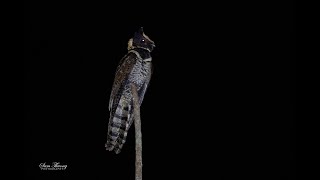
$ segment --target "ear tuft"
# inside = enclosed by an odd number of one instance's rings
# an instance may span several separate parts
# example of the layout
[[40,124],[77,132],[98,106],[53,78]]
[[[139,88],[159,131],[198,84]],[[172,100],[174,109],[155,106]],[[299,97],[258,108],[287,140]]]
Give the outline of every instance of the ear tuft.
[[145,33],[143,31],[143,27],[140,27],[139,31],[137,31],[141,34]]

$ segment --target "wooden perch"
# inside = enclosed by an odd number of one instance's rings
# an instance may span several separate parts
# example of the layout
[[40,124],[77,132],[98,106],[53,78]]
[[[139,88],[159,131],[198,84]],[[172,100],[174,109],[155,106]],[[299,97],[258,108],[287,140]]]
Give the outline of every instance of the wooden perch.
[[135,180],[142,180],[142,138],[141,127],[140,110],[139,99],[136,86],[133,82],[131,85],[131,90],[133,97],[133,107],[134,111],[133,113],[134,117],[135,135],[135,148],[136,152],[135,171]]

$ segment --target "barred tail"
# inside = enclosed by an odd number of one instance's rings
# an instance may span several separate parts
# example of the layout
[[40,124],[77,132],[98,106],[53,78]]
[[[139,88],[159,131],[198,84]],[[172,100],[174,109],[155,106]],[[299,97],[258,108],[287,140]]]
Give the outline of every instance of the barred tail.
[[116,154],[120,153],[123,146],[126,141],[126,136],[127,138],[128,131],[133,121],[132,111],[133,113],[132,105],[127,103],[121,99],[114,114],[113,115],[111,114],[110,116],[108,128],[108,136],[106,145],[105,145],[107,150],[112,151],[114,150]]

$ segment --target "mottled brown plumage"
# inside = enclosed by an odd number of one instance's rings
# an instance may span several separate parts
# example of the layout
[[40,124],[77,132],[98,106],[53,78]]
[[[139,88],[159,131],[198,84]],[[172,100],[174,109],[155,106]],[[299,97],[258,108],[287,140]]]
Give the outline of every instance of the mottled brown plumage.
[[109,106],[110,116],[108,128],[108,136],[106,145],[106,149],[110,151],[114,150],[117,154],[120,153],[124,143],[125,143],[128,131],[133,121],[133,104],[131,88],[130,84],[133,83],[136,85],[138,91],[139,99],[139,104],[141,105],[152,74],[151,69],[152,69],[151,58],[151,52],[155,46],[153,41],[147,36],[143,32],[142,28],[137,32],[135,33],[133,38],[129,40],[128,45],[128,52],[121,60],[117,69],[111,93],[110,97]]

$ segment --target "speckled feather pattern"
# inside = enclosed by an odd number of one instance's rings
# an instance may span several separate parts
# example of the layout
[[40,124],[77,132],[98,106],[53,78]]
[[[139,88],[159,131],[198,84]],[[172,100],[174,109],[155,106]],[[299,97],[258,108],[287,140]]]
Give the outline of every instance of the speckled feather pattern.
[[106,146],[106,149],[110,151],[115,151],[116,154],[120,153],[122,148],[125,143],[129,128],[134,120],[133,117],[133,103],[131,89],[130,84],[135,83],[137,87],[139,98],[140,106],[142,102],[151,77],[151,59],[150,52],[146,51],[142,49],[130,49],[126,55],[121,60],[116,73],[111,94],[109,103],[110,117],[108,127],[108,134]]

